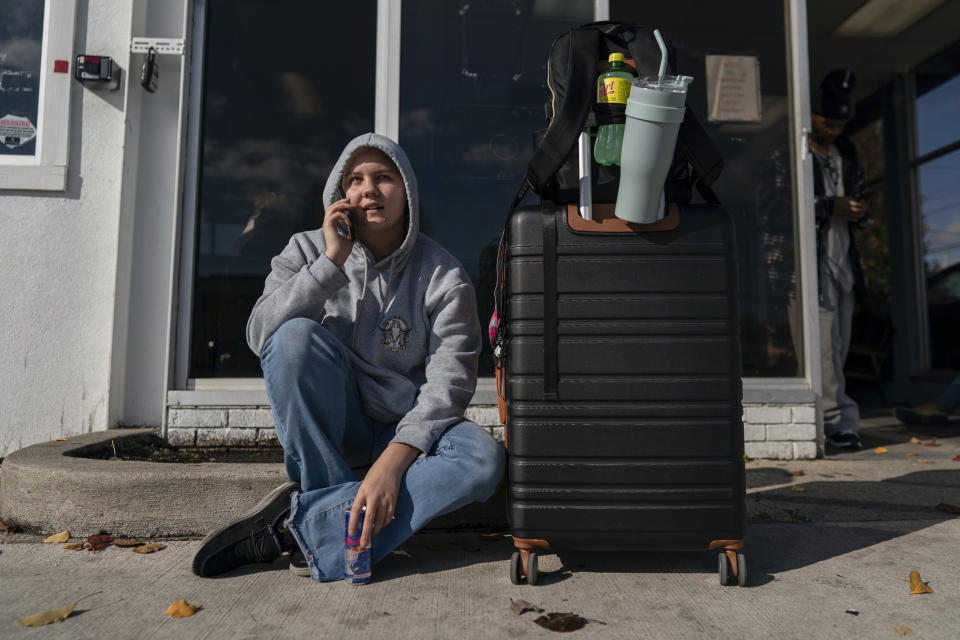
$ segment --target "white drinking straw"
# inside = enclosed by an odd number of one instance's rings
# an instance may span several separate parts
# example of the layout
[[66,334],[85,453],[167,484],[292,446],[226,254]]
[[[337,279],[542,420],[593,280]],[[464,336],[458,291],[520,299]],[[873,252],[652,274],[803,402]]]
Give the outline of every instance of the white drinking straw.
[[655,38],[659,46],[661,53],[661,57],[658,76],[661,78],[666,75],[667,65],[667,49],[659,29],[655,29],[653,32]]

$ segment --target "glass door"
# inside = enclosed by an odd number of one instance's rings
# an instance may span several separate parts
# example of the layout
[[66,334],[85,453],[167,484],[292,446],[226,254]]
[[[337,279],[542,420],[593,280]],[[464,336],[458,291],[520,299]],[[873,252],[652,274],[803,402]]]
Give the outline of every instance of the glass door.
[[245,343],[245,325],[251,309],[262,292],[272,257],[280,253],[293,233],[321,226],[323,217],[322,187],[341,149],[352,137],[374,129],[374,114],[376,41],[370,34],[376,34],[377,0],[359,0],[347,3],[304,3],[287,0],[268,4],[257,0],[207,0],[201,143],[188,377],[262,377],[258,360]]
[[[464,264],[476,287],[481,326],[486,327],[492,312],[497,245],[509,205],[521,183],[533,151],[532,132],[546,127],[545,104],[549,98],[546,65],[552,41],[571,27],[593,21],[594,3],[588,0],[565,2],[543,2],[488,0],[466,4],[431,0],[402,0],[399,139],[417,171],[421,198],[421,231],[440,242]],[[485,340],[479,368],[480,376],[493,376],[493,363],[489,343]]]
[[916,164],[922,238],[923,266],[925,278],[931,369],[960,369],[960,337],[957,330],[960,325],[960,193],[957,189],[957,178],[960,174],[960,120],[957,115],[960,104],[960,43],[918,68],[916,74]]
[[[798,278],[800,260],[797,245],[792,175],[794,170],[790,124],[791,112],[784,3],[761,0],[734,0],[722,3],[705,3],[699,0],[677,0],[665,3],[637,3],[624,0],[610,0],[611,20],[658,26],[676,49],[677,59],[672,62],[675,72],[695,77],[687,96],[687,109],[692,109],[726,159],[724,171],[713,190],[735,221],[740,274],[741,337],[744,377],[784,378],[802,376],[803,333]],[[709,101],[708,86],[719,86],[723,80],[731,89],[724,93],[718,87]],[[754,99],[747,86],[760,95]],[[751,108],[759,102],[759,112]]]

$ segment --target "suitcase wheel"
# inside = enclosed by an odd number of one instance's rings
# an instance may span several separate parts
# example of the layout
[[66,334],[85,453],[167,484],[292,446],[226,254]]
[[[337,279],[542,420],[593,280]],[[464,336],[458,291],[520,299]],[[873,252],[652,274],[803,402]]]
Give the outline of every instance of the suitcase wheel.
[[[528,552],[514,551],[511,557],[510,570],[510,579],[513,584],[518,585],[523,583],[525,576],[526,582],[530,585],[535,585],[538,577],[538,558],[536,552]],[[526,556],[526,567],[524,567],[523,556]]]
[[527,583],[530,585],[535,585],[538,577],[538,557],[536,552],[529,552],[526,570]]
[[510,576],[511,582],[515,585],[520,585],[522,582],[521,557],[519,551],[514,551],[511,556],[510,569]]
[[747,575],[747,570],[745,556],[743,553],[736,553],[731,550],[729,551],[721,551],[718,555],[718,569],[720,584],[726,586],[736,583],[737,585],[742,587],[746,585]]

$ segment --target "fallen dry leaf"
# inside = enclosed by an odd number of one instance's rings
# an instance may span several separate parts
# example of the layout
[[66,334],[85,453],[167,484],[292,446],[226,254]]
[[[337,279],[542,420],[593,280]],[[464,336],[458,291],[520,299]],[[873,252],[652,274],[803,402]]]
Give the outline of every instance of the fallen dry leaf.
[[793,485],[792,484],[791,489],[796,492],[804,492],[806,491],[805,487],[804,487],[800,485]]
[[914,570],[910,572],[909,576],[910,584],[910,594],[920,594],[933,593],[933,589],[923,582],[918,572]]
[[920,444],[923,442],[920,439],[914,436],[913,438],[912,436],[909,442],[913,444]]
[[504,538],[503,534],[499,533],[481,533],[480,536],[481,540],[486,541],[498,541]]
[[936,439],[937,441],[936,437],[933,437],[931,441],[923,442],[922,443],[923,446],[942,446],[938,444],[937,445]]
[[53,441],[56,442],[61,442],[69,440],[67,439],[69,438],[62,437],[60,438],[54,438]]
[[918,459],[914,462],[921,464],[934,464],[933,460],[922,459]]
[[882,447],[878,447],[873,450],[875,454],[881,454],[889,452],[886,448],[881,446]]
[[918,451],[913,451],[905,454],[907,458],[908,457],[913,457],[918,455]]
[[796,477],[803,476],[806,474],[803,470],[797,470],[795,471],[790,471],[789,470],[788,475]]
[[901,636],[910,636],[913,632],[912,628],[904,625],[901,625],[893,621],[891,624],[896,633]]
[[395,551],[391,551],[392,555],[399,557],[410,558],[412,559],[413,557],[410,553],[404,550],[393,550]]
[[50,536],[43,540],[44,543],[64,543],[68,541],[70,537],[70,533],[68,529],[59,533]]
[[5,533],[13,533],[16,531],[17,527],[7,524],[0,520],[0,529]]
[[146,544],[146,541],[135,539],[114,539],[113,544],[118,547],[134,547]]
[[939,510],[947,513],[956,514],[960,515],[960,506],[958,506],[946,503],[940,503],[935,506]]
[[198,609],[198,607],[189,603],[184,599],[181,599],[171,604],[164,612],[167,615],[174,618],[179,618],[188,617],[194,615]]
[[62,608],[42,611],[27,617],[17,620],[22,626],[35,627],[61,621],[70,616],[77,604],[75,603]]
[[155,552],[166,548],[164,544],[160,543],[147,543],[134,547],[133,550],[135,553],[146,554]]
[[566,632],[577,630],[584,626],[586,620],[574,613],[559,613],[551,612],[537,618],[533,621],[540,626],[553,631]]
[[114,540],[114,536],[104,535],[93,535],[88,537],[86,543],[89,545],[88,550],[93,551],[99,550],[111,545]]
[[73,551],[85,549],[86,543],[84,542],[74,542],[76,543],[71,543],[63,545],[61,549]]
[[951,459],[954,461],[960,461],[960,454]]
[[528,611],[532,611],[536,613],[540,613],[544,612],[544,609],[538,607],[524,600],[520,599],[515,601],[511,598],[511,609],[515,614],[520,615]]

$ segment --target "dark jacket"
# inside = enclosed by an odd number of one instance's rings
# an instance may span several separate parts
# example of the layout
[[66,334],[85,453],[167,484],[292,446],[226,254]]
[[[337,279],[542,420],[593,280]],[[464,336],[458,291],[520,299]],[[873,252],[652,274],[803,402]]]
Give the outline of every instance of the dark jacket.
[[[823,176],[819,161],[815,158],[813,163],[814,169],[814,194],[817,240],[817,264],[822,276],[822,264],[830,226],[829,221],[833,211],[834,197],[823,196]],[[856,150],[852,142],[844,136],[840,136],[833,142],[842,158],[842,179],[845,196],[858,199],[863,195],[865,186],[865,176],[858,160]],[[856,243],[855,230],[866,228],[874,222],[868,212],[859,222],[849,223],[850,243],[848,255],[852,268],[854,279],[854,291],[861,299],[867,294],[867,281],[860,253]]]

